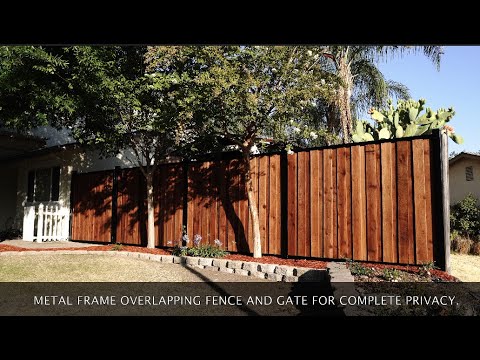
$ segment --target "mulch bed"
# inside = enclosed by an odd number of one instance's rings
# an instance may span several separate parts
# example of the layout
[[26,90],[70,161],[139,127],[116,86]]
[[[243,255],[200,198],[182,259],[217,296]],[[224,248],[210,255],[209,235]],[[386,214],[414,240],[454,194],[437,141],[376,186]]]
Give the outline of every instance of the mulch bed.
[[252,256],[237,254],[230,254],[223,258],[227,259],[243,261],[248,261],[267,264],[273,264],[289,266],[298,267],[305,267],[319,269],[327,269],[327,262],[322,261],[318,260],[294,259],[287,259],[276,256],[262,256],[262,258],[253,258]]

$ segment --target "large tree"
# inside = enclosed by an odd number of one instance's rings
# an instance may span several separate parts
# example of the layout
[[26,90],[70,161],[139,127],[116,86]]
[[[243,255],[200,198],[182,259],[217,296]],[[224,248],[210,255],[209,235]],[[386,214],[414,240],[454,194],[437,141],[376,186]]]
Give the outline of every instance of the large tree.
[[[325,72],[322,64],[306,47],[281,46],[210,46],[197,49],[189,61],[190,67],[198,70],[188,87],[192,120],[201,132],[238,148],[242,155],[242,174],[245,183],[253,229],[254,257],[261,257],[262,253],[257,205],[253,192],[250,163],[252,150],[262,138],[288,146],[301,146],[325,143],[328,135],[323,129],[313,129],[311,125],[319,123],[318,114],[312,108],[316,107],[318,100],[330,99],[332,86],[326,86],[335,82],[335,77]],[[148,53],[149,70],[152,74],[168,72],[179,63],[185,63],[184,51],[179,48],[151,47]]]
[[396,56],[401,56],[408,53],[416,53],[421,52],[430,59],[439,70],[440,60],[444,50],[439,46],[327,46],[316,48],[315,55],[322,58],[326,67],[339,78],[334,99],[329,105],[329,111],[328,120],[330,129],[334,129],[342,133],[344,142],[350,141],[353,121],[361,112],[373,107],[379,108],[385,105],[388,98],[394,96],[401,99],[409,98],[408,88],[402,84],[391,80],[387,80],[378,68],[379,61],[383,61]]
[[154,227],[153,175],[158,164],[175,151],[190,145],[191,141],[180,141],[180,133],[187,129],[182,121],[181,88],[177,87],[178,77],[173,70],[154,79],[146,73],[145,57],[146,47],[136,46],[75,46],[71,47],[4,47],[0,49],[0,118],[4,125],[19,130],[27,130],[40,125],[49,125],[69,128],[76,139],[82,144],[93,145],[105,155],[113,155],[123,149],[130,149],[134,155],[128,158],[135,165],[139,166],[146,179],[147,189],[147,227],[148,247],[153,248],[155,244]]

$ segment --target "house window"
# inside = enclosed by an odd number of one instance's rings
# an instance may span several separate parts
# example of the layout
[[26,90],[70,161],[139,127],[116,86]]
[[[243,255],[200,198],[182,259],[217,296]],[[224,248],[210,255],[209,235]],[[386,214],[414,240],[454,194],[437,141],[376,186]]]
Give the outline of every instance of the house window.
[[28,183],[27,202],[33,202],[58,201],[59,197],[59,191],[60,167],[54,167],[52,168],[48,168],[33,170],[28,173]]
[[466,180],[467,181],[472,181],[474,180],[473,171],[473,167],[471,166],[469,166],[465,168]]

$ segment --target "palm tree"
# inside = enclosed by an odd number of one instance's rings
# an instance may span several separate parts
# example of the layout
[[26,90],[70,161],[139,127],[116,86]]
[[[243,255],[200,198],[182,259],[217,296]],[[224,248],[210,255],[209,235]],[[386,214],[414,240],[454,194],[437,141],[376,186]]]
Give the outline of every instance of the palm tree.
[[378,61],[410,53],[423,52],[439,70],[441,56],[444,49],[440,46],[328,46],[320,48],[324,64],[327,68],[338,76],[338,80],[335,99],[329,106],[327,118],[328,125],[331,130],[336,130],[342,133],[344,143],[349,141],[352,128],[353,118],[358,116],[362,112],[372,107],[381,107],[389,97],[393,96],[404,99],[409,97],[409,90],[405,85],[385,78],[377,66]]

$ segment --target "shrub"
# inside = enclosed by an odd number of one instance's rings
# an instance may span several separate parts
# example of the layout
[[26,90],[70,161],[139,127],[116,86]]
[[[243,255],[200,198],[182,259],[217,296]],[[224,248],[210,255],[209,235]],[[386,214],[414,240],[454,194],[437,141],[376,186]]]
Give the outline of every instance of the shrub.
[[452,250],[461,254],[468,254],[474,242],[470,239],[459,236],[455,238],[454,238],[451,243],[451,248]]
[[366,267],[361,264],[357,262],[348,262],[348,267],[352,275],[363,276],[371,276],[375,273],[374,272],[371,268]]
[[[217,239],[214,240],[214,245],[207,244],[201,245],[202,238],[200,234],[196,234],[193,239],[194,247],[189,248],[188,246],[181,246],[178,244],[173,248],[172,254],[176,256],[192,256],[197,257],[218,258],[226,256],[229,253],[219,247],[223,244]],[[189,239],[188,234],[184,233],[182,240],[186,245],[189,243]]]
[[111,249],[111,251],[121,251],[123,249],[123,245],[118,243],[117,243],[113,245]]
[[228,253],[222,249],[217,246],[207,244],[205,245],[201,245],[191,248],[189,248],[187,252],[189,256],[200,257],[214,258],[218,258],[226,256]]
[[0,241],[2,241],[10,239],[17,239],[21,237],[22,236],[22,232],[18,229],[12,228],[7,228],[6,230],[0,231]]
[[394,282],[401,278],[401,273],[399,270],[392,268],[384,268],[382,272],[382,275],[385,280]]
[[478,241],[477,241],[473,243],[470,249],[471,254],[476,255],[480,255],[480,242]]
[[480,231],[480,209],[477,198],[471,194],[469,194],[461,201],[451,206],[450,219],[451,229],[464,237],[473,238],[478,238]]

